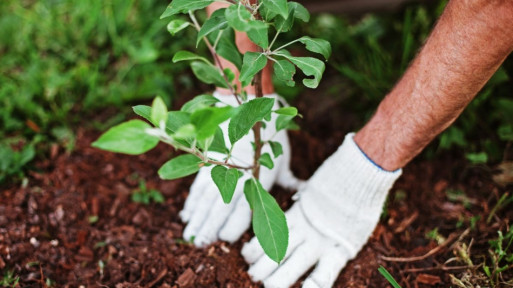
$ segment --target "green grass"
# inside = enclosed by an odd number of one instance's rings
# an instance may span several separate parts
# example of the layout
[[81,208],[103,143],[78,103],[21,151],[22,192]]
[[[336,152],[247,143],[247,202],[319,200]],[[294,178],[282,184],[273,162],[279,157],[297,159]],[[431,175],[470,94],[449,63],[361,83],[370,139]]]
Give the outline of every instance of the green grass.
[[[12,145],[13,141],[19,146],[36,145],[40,148],[50,141],[61,143],[69,149],[73,148],[74,133],[70,128],[86,115],[91,115],[100,109],[111,107],[127,109],[130,105],[159,95],[169,103],[176,92],[174,81],[183,73],[183,66],[172,64],[170,60],[174,51],[184,48],[188,41],[179,37],[172,39],[165,28],[167,21],[157,19],[168,3],[154,0],[141,1],[101,0],[83,1],[57,0],[27,1],[5,0],[0,2],[0,84],[0,146],[16,150]],[[20,162],[15,165],[0,158],[0,173],[5,175],[4,179],[17,176],[26,163]],[[11,166],[9,170],[2,167]]]

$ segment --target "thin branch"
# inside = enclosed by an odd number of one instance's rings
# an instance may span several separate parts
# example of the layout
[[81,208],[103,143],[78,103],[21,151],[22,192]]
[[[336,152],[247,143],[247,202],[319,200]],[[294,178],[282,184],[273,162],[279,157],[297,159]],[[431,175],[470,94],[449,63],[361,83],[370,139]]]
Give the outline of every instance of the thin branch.
[[146,130],[148,134],[158,137],[160,141],[161,141],[175,148],[175,149],[183,151],[196,156],[202,160],[205,163],[216,165],[220,165],[225,166],[229,168],[233,168],[243,170],[251,170],[255,168],[252,166],[248,166],[246,167],[215,160],[211,159],[207,157],[199,150],[195,147],[190,148],[184,146],[177,142],[164,131],[160,129],[156,128]]
[[281,32],[281,28],[280,28],[275,35],[268,48],[268,50],[272,50],[271,49],[278,37],[278,36]]
[[[254,134],[255,146],[255,151],[253,165],[253,175],[255,179],[259,179],[260,166],[259,159],[260,159],[263,145],[261,137],[261,122],[257,122],[252,129]],[[260,98],[263,97],[262,75],[264,68],[257,73],[254,79],[255,93],[256,98]],[[257,10],[255,14],[255,19],[260,20],[261,19],[260,15]],[[259,47],[257,52],[264,53],[263,49]]]
[[227,0],[225,1],[231,4],[244,6],[247,10],[253,14],[255,13],[255,9],[257,11],[259,10],[257,10],[250,5],[247,5],[242,3],[238,1],[232,0]]
[[295,39],[297,40],[294,40],[288,43],[281,46],[273,51],[272,52],[273,54],[278,51],[281,50],[286,47],[290,45],[299,41],[299,39]]
[[[210,52],[215,61],[216,64],[227,86],[239,105],[243,104],[240,102],[238,95],[228,79],[225,73],[219,57],[212,45],[211,45],[209,40],[205,37],[202,38]],[[192,12],[193,11],[189,11],[189,15],[194,24],[195,27],[198,32],[201,28],[197,20]]]

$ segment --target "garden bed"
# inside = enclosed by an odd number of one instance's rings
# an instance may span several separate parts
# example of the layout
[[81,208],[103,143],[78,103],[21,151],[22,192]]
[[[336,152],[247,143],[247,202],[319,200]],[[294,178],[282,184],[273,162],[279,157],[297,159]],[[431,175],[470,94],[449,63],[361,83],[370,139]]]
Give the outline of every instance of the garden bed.
[[[143,156],[126,156],[102,151],[89,146],[101,133],[88,129],[78,129],[76,148],[70,155],[61,149],[54,149],[48,159],[37,162],[37,172],[31,172],[27,187],[11,186],[0,193],[0,271],[12,271],[22,287],[39,287],[47,285],[57,287],[179,287],[261,287],[252,283],[246,272],[248,267],[240,255],[241,245],[253,236],[248,232],[235,244],[218,242],[203,249],[197,249],[182,239],[183,224],[178,217],[194,177],[171,181],[161,181],[155,171],[174,154],[168,146],[161,145]],[[335,287],[391,287],[378,271],[380,265],[385,267],[403,287],[450,287],[452,274],[459,279],[469,278],[472,283],[480,283],[486,286],[487,280],[480,263],[488,257],[489,241],[497,238],[497,230],[505,231],[513,214],[512,209],[497,209],[487,225],[487,220],[503,190],[492,181],[491,173],[483,166],[471,166],[460,156],[447,153],[430,161],[416,160],[404,169],[404,174],[391,191],[386,210],[371,239],[355,259],[348,264],[337,280]],[[338,146],[354,122],[349,113],[332,113],[338,104],[336,99],[320,101],[318,93],[310,92],[299,97],[297,105],[304,117],[300,123],[304,130],[289,133],[293,151],[292,168],[300,178],[307,179],[315,170]],[[149,189],[158,189],[165,198],[165,203],[148,205],[132,202],[131,196],[142,180]],[[295,193],[275,187],[272,192],[284,209],[291,205],[290,197]],[[470,268],[461,252],[466,250],[476,267]],[[385,257],[399,257],[407,259],[390,259]],[[444,265],[451,258],[456,259]]]

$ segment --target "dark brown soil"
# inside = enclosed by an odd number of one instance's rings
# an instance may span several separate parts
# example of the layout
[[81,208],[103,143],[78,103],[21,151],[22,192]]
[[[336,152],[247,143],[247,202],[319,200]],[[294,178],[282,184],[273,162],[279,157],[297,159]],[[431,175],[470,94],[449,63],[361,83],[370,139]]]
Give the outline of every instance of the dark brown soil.
[[[174,153],[166,146],[162,145],[143,156],[127,156],[105,152],[90,147],[90,143],[98,137],[99,133],[86,130],[78,130],[76,150],[69,155],[60,151],[36,165],[40,172],[30,172],[28,187],[9,187],[0,192],[0,271],[12,271],[19,277],[21,287],[43,287],[50,283],[57,287],[157,287],[261,287],[251,282],[246,272],[248,267],[240,255],[241,245],[252,237],[249,232],[235,245],[219,242],[204,249],[195,248],[182,240],[183,223],[177,218],[194,177],[173,181],[161,181],[155,172]],[[482,272],[481,267],[469,268],[457,252],[471,244],[470,255],[476,264],[488,255],[488,240],[496,238],[497,229],[505,230],[513,213],[511,208],[500,209],[487,226],[486,219],[498,198],[505,191],[494,184],[487,167],[470,167],[466,161],[450,155],[441,155],[430,161],[417,161],[404,168],[404,174],[391,191],[386,211],[369,242],[355,260],[349,263],[338,278],[335,287],[391,287],[377,270],[381,264],[405,287],[451,287],[450,273],[460,278],[469,273],[476,284]],[[317,111],[310,108],[301,123],[306,131],[290,133],[293,150],[293,169],[299,177],[307,179],[323,161],[341,142],[349,124],[331,113],[332,105],[317,107]],[[132,202],[130,197],[142,178],[148,187],[158,189],[165,197],[165,203],[145,205]],[[273,192],[284,209],[289,206],[292,192],[275,188]],[[441,247],[425,234],[437,228],[439,235],[454,241]],[[463,190],[468,198],[462,200],[448,199],[447,189]],[[397,262],[382,257],[410,257],[421,256],[431,253],[426,257]],[[470,216],[481,216],[474,229],[462,234],[470,224]],[[309,102],[303,99],[299,101],[299,107],[309,107]]]

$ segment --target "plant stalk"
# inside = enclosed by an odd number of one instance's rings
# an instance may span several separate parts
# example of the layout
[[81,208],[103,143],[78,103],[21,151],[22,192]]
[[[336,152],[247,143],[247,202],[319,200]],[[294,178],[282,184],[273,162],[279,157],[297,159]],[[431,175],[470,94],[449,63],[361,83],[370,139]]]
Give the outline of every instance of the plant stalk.
[[[254,134],[255,146],[255,150],[253,166],[253,176],[255,179],[259,179],[260,171],[260,164],[259,160],[261,156],[261,152],[263,145],[261,137],[261,122],[257,122],[252,129]],[[260,98],[263,97],[262,75],[264,68],[257,73],[254,80],[255,94],[256,98]],[[258,9],[254,16],[257,20],[261,19]],[[264,53],[263,49],[259,48],[259,52]]]

